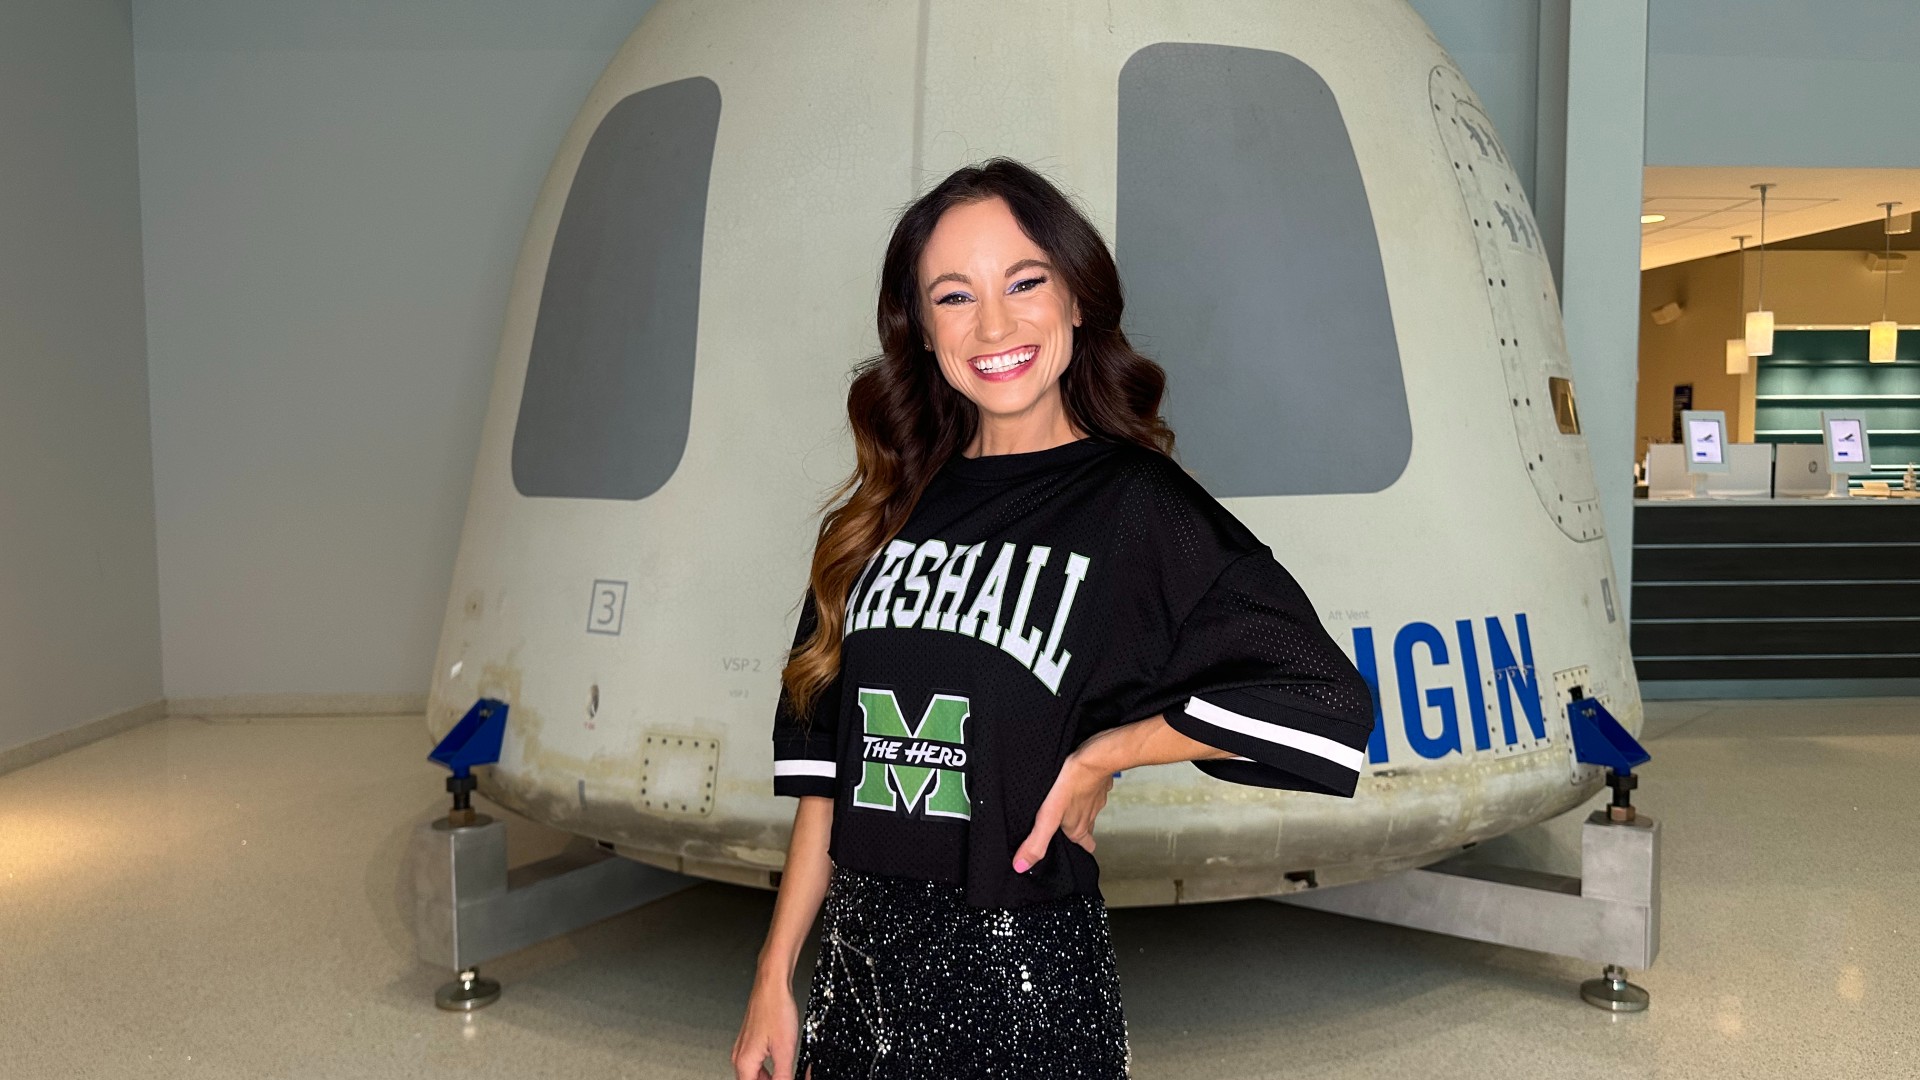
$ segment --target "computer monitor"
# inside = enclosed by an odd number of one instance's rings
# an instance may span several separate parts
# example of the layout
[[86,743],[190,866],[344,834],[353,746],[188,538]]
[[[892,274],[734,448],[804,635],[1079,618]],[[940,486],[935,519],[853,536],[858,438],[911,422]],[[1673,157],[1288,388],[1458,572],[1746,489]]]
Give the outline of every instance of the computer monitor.
[[1779,497],[1821,498],[1830,495],[1833,484],[1825,463],[1825,453],[1822,445],[1809,443],[1778,444],[1775,474],[1775,494]]
[[1850,476],[1871,472],[1870,451],[1865,413],[1854,411],[1823,411],[1820,418],[1827,470],[1832,474]]
[[1687,470],[1684,448],[1678,444],[1662,443],[1648,446],[1648,499],[1653,500],[1687,499],[1694,498],[1698,478]]
[[1691,473],[1724,473],[1730,469],[1727,446],[1725,413],[1720,410],[1682,410],[1682,427],[1687,453],[1687,470]]
[[1701,494],[1709,498],[1726,499],[1767,499],[1773,494],[1775,447],[1772,443],[1736,443],[1727,447],[1730,470],[1724,473],[1713,473],[1703,476]]

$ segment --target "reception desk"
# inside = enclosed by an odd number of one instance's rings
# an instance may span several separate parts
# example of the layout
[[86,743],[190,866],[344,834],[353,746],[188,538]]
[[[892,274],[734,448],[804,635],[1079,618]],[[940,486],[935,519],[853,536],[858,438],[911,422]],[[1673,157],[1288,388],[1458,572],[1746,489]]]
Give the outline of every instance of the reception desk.
[[1783,696],[1833,694],[1904,694],[1920,692],[1920,499],[1851,499],[1635,500],[1630,635],[1643,695],[1650,698]]

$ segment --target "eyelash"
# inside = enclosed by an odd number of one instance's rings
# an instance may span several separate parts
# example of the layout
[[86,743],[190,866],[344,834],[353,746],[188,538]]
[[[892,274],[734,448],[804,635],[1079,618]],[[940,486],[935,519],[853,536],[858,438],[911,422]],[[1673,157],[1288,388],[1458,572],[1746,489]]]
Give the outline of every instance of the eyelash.
[[[1041,275],[1016,281],[1012,288],[1022,292],[1031,291],[1030,289],[1019,289],[1019,286],[1031,283],[1036,286],[1047,282],[1048,277]],[[962,291],[957,290],[954,292],[946,295],[935,301],[936,305],[954,306],[948,303],[956,298],[970,298]]]

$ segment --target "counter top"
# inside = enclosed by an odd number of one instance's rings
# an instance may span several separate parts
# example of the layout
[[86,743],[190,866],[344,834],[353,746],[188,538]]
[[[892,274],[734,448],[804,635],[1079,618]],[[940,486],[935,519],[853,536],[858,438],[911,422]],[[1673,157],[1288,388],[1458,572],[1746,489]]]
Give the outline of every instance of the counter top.
[[1905,496],[1897,494],[1886,497],[1855,495],[1845,498],[1803,497],[1727,497],[1705,496],[1675,499],[1655,499],[1647,497],[1642,489],[1635,492],[1635,506],[1690,507],[1763,507],[1802,506],[1827,508],[1852,506],[1885,505],[1920,507],[1920,496]]

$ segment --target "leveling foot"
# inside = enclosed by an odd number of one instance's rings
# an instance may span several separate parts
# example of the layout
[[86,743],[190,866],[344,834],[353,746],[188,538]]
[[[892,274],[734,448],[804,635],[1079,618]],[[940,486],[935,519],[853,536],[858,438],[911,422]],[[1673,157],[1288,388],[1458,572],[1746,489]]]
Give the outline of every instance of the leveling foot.
[[459,973],[457,980],[441,986],[435,996],[436,1005],[443,1010],[471,1012],[491,1004],[501,996],[501,986],[499,982],[478,976],[477,969],[469,968]]
[[1584,981],[1581,986],[1581,994],[1584,1000],[1594,1006],[1616,1012],[1636,1012],[1648,1009],[1650,995],[1645,989],[1628,981],[1625,970],[1615,965],[1607,965],[1602,978]]

